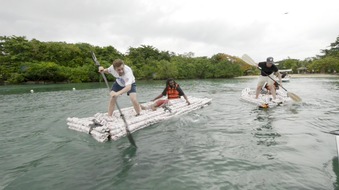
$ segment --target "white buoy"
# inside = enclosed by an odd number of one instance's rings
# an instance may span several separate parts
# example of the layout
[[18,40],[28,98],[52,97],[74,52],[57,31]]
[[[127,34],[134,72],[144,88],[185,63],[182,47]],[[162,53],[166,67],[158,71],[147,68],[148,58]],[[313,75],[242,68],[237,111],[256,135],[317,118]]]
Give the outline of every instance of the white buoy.
[[32,89],[29,91],[32,93],[34,93],[34,90]]
[[74,91],[77,89],[73,88],[73,92]]

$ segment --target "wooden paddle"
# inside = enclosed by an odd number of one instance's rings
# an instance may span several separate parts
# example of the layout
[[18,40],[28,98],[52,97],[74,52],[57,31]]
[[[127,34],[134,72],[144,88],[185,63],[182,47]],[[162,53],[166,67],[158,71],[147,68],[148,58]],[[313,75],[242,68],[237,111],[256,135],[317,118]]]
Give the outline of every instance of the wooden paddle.
[[[125,117],[120,108],[116,99],[116,105],[124,122],[125,126],[126,134],[129,141],[134,147],[137,147],[135,142],[128,128],[128,125],[126,121]],[[94,52],[90,52],[92,53],[92,58],[95,63],[99,68],[100,64],[95,55]],[[111,90],[109,86],[108,82],[105,75],[103,74],[105,73],[101,73],[102,76],[104,80],[109,91],[110,92]]]
[[275,82],[286,91],[288,96],[293,100],[296,102],[300,102],[303,100],[300,97],[293,93],[287,91],[284,87],[271,77],[264,72],[261,67],[258,66],[253,59],[246,54],[245,53],[242,57],[242,60],[248,64],[254,66],[258,68],[272,80]]

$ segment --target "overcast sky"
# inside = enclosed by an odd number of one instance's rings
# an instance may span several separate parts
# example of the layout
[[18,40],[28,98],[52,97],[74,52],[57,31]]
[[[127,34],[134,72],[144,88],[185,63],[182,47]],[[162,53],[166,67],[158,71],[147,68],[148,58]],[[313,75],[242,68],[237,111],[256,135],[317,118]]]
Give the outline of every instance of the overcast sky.
[[269,56],[274,57],[276,61],[287,58],[303,59],[319,55],[321,49],[325,49],[339,37],[339,0],[311,0],[307,1],[289,0],[142,0],[0,0],[0,36],[26,36],[29,41],[34,38],[40,41],[61,41],[69,43],[83,42],[99,46],[112,46],[122,53],[126,53],[129,47],[137,48],[141,45],[150,45],[161,51],[169,51],[178,54],[193,52],[195,56],[211,56],[218,53],[224,53],[240,57],[245,53],[249,55],[257,61],[263,61]]

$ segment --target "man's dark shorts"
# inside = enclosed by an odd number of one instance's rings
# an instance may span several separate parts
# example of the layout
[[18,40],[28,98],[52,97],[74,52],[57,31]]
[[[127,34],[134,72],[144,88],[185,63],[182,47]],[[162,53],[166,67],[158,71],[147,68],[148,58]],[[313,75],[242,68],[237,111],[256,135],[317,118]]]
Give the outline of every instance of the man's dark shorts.
[[[112,91],[118,92],[119,91],[123,89],[125,87],[120,86],[117,82],[115,82],[112,87]],[[131,90],[127,92],[127,96],[128,95],[131,93],[136,93],[136,83],[133,83],[131,86]]]

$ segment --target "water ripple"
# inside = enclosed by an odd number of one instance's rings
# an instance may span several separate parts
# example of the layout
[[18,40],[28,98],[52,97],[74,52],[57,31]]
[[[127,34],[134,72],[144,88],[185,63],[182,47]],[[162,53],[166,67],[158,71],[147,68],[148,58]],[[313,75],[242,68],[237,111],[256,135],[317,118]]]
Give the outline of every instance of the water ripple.
[[[113,142],[99,143],[87,134],[69,130],[65,119],[70,116],[87,117],[106,111],[108,99],[106,85],[88,84],[88,89],[74,91],[70,90],[56,91],[41,88],[34,93],[22,93],[0,96],[1,113],[0,162],[0,189],[153,189],[330,189],[338,188],[337,152],[334,137],[325,131],[338,130],[338,118],[339,107],[336,103],[339,97],[337,79],[294,79],[283,86],[304,99],[302,103],[293,103],[272,109],[262,110],[253,105],[240,100],[241,90],[246,87],[253,87],[257,82],[251,79],[213,80],[197,80],[179,81],[186,94],[199,97],[208,97],[213,99],[212,104],[202,109],[158,123],[132,134],[139,148],[130,147],[127,137]],[[160,93],[163,87],[163,81],[138,82],[138,98],[142,100]],[[120,96],[119,101],[121,107],[131,106],[128,96]],[[101,88],[93,88],[92,85],[97,85]]]

